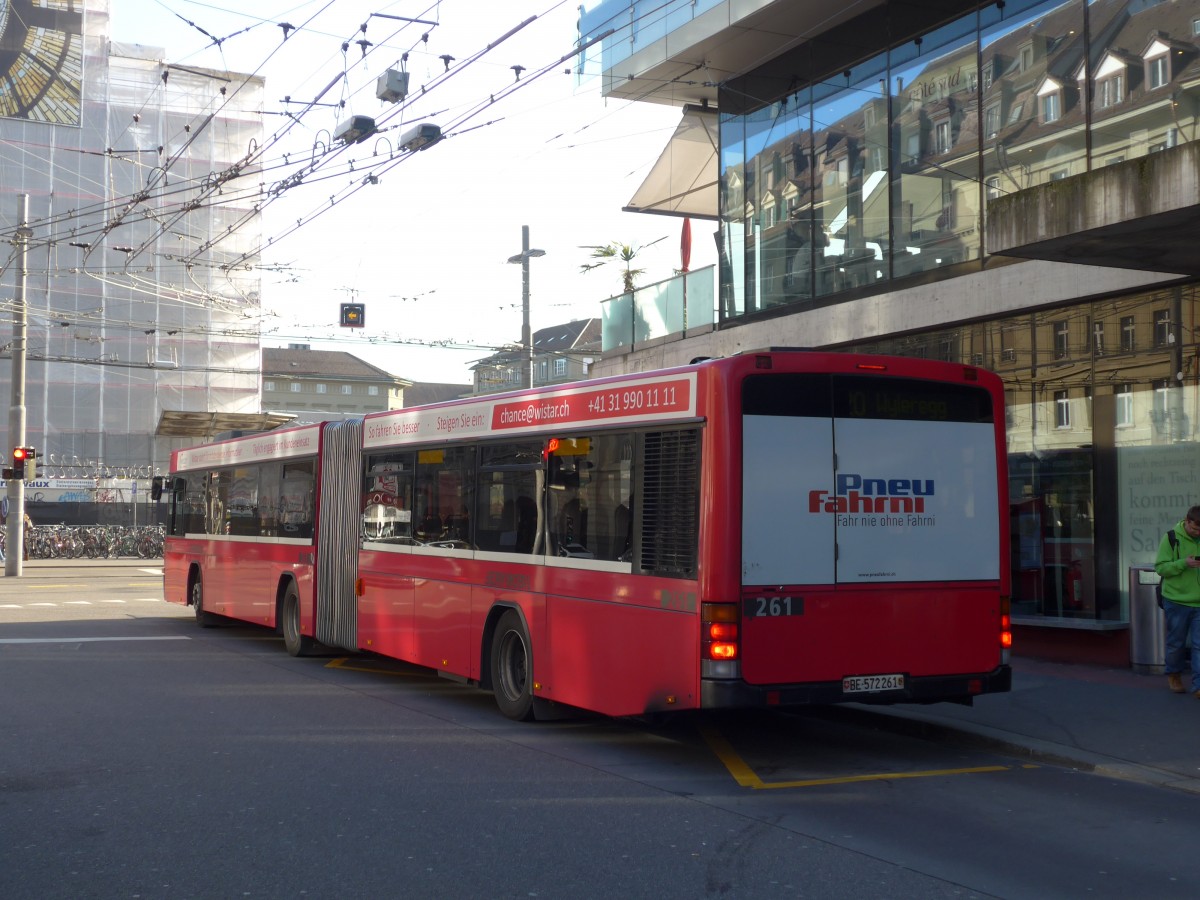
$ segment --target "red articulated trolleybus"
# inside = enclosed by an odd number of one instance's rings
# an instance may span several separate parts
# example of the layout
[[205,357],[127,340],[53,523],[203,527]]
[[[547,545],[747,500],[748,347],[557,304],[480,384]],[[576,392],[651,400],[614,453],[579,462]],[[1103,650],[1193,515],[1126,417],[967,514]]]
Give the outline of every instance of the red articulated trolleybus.
[[166,599],[193,606],[202,626],[225,616],[276,628],[293,656],[324,646],[397,658],[493,691],[503,714],[530,719],[560,703],[618,717],[674,710],[841,702],[961,702],[1010,687],[1009,571],[1003,397],[1000,378],[976,367],[919,360],[791,350],[764,350],[673,369],[379,413],[357,420],[278,431],[176,452],[172,460],[172,507],[165,565]]

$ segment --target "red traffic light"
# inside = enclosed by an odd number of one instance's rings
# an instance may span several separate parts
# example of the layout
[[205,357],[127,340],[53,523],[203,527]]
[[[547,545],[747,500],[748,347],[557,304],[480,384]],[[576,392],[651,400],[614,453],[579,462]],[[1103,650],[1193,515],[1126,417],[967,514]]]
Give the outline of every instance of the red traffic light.
[[13,449],[13,455],[14,461],[23,461],[28,458],[30,454],[28,448],[18,447]]

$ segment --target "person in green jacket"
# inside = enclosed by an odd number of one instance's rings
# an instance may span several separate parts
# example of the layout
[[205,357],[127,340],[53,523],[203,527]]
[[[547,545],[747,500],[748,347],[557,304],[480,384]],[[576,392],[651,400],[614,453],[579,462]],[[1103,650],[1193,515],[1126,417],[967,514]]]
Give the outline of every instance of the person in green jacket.
[[1165,623],[1165,668],[1169,689],[1176,693],[1187,693],[1183,680],[1184,666],[1191,671],[1191,693],[1200,700],[1200,505],[1190,507],[1185,518],[1174,527],[1174,546],[1169,532],[1162,537],[1155,562],[1155,569],[1162,581],[1162,592]]

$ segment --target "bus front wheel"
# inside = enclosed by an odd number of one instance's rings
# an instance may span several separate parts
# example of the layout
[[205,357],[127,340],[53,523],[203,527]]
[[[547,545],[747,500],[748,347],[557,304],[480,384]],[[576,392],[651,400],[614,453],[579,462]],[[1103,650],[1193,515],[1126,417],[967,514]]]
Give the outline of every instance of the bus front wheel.
[[203,604],[203,594],[202,579],[198,570],[191,584],[191,602],[197,624],[203,628],[211,628],[217,625],[216,617],[211,613],[205,611]]
[[519,614],[511,609],[502,615],[497,625],[493,639],[491,654],[491,671],[492,685],[498,707],[505,716],[516,721],[527,721],[533,718],[533,704],[529,641]]
[[290,582],[286,590],[282,605],[282,629],[287,652],[293,657],[307,656],[313,651],[314,641],[311,637],[302,634],[300,619],[300,604],[298,590],[294,582]]

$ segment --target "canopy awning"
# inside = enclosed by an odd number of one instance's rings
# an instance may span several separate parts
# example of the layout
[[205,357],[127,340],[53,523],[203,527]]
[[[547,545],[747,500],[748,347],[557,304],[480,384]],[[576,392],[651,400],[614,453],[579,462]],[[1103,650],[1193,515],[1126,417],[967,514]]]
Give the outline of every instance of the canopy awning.
[[295,419],[295,415],[279,413],[188,412],[173,410],[163,410],[155,433],[159,437],[188,437],[212,439],[215,435],[230,431],[260,432],[268,431],[286,424]]
[[672,137],[641,186],[623,211],[680,216],[714,220],[718,219],[718,123],[716,111],[690,105],[684,107],[683,116]]

